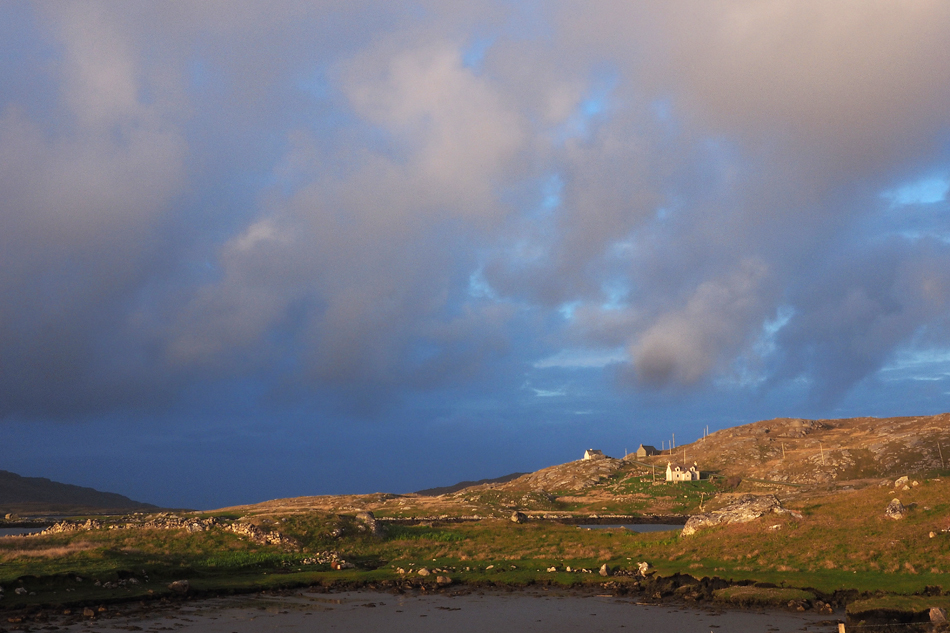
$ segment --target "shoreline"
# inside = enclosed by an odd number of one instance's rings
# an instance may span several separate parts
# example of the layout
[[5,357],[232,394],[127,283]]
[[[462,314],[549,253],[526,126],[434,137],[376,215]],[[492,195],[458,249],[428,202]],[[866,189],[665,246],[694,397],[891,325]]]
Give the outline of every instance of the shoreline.
[[811,631],[835,631],[844,614],[825,615],[759,608],[753,609],[714,604],[698,605],[671,601],[659,603],[645,602],[638,596],[616,596],[594,586],[583,590],[535,586],[523,588],[457,586],[444,590],[359,589],[311,587],[292,590],[264,591],[232,596],[185,596],[148,603],[92,607],[84,614],[82,610],[23,613],[13,617],[13,624],[56,626],[63,630],[84,630],[92,623],[119,628],[164,624],[173,619],[176,630],[257,632],[281,626],[320,626],[350,631],[372,631],[379,630],[428,632],[447,629],[456,631],[495,630],[494,618],[511,630],[559,632],[577,630],[581,624],[585,630],[597,631],[652,622],[651,630],[664,633],[700,626],[729,630],[793,632],[807,625]]
[[[242,586],[208,586],[199,579],[190,579],[176,589],[174,583],[157,582],[137,586],[136,590],[126,594],[81,599],[14,603],[15,596],[8,596],[0,605],[0,612],[7,615],[21,613],[28,617],[39,612],[74,610],[80,611],[87,607],[100,608],[107,605],[118,608],[135,603],[146,604],[183,603],[227,597],[306,591],[317,593],[366,592],[384,592],[393,594],[418,593],[428,595],[465,595],[482,592],[510,595],[542,591],[578,597],[608,595],[615,598],[638,599],[641,603],[656,606],[678,605],[693,608],[742,609],[765,608],[779,612],[819,614],[844,613],[848,603],[863,595],[855,590],[839,590],[830,595],[814,589],[799,590],[753,581],[730,581],[715,576],[698,578],[681,572],[667,576],[650,573],[644,577],[622,575],[584,579],[570,584],[544,579],[525,583],[485,580],[468,580],[440,583],[435,578],[407,577],[396,579],[351,579],[324,577],[308,579],[291,577],[297,574],[274,574],[264,584],[264,577],[248,578],[249,582]],[[730,588],[750,588],[747,593],[732,599],[717,599],[716,593]],[[785,601],[782,592],[803,591],[811,595],[803,599]]]

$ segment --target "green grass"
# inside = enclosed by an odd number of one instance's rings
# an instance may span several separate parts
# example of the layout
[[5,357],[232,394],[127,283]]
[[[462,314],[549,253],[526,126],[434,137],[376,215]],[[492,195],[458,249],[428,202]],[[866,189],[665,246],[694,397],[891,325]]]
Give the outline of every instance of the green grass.
[[950,596],[922,596],[889,595],[863,599],[854,601],[847,606],[847,614],[854,618],[859,618],[875,611],[886,611],[909,614],[917,614],[926,612],[933,607],[939,607],[950,611]]
[[714,591],[714,597],[717,601],[744,606],[784,606],[793,601],[809,602],[815,599],[815,594],[800,589],[788,588],[770,588],[754,586],[734,586],[720,589]]

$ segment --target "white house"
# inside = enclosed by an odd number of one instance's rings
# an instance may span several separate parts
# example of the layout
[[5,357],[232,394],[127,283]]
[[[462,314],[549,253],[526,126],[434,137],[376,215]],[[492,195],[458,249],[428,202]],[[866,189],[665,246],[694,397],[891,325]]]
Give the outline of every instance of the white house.
[[689,481],[698,481],[700,478],[700,473],[695,462],[692,466],[686,467],[685,465],[675,464],[668,462],[666,474],[666,481],[670,482]]
[[598,459],[606,457],[601,450],[593,449],[587,449],[584,454],[583,459],[585,460]]

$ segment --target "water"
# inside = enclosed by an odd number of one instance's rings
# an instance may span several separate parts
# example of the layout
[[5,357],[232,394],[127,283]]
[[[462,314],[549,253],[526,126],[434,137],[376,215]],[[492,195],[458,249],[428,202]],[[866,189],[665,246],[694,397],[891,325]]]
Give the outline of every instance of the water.
[[681,531],[684,525],[664,524],[607,524],[605,525],[580,525],[579,528],[584,529],[614,529],[623,528],[640,533],[666,531]]
[[42,527],[38,527],[34,528],[0,528],[0,537],[7,536],[16,536],[28,534],[33,534],[41,532],[44,528]]
[[[97,622],[99,629],[137,627],[145,631],[166,630],[215,633],[258,633],[266,631],[326,631],[408,633],[478,633],[498,631],[521,633],[592,633],[625,629],[655,633],[757,633],[789,633],[807,630],[811,633],[837,632],[837,622],[832,616],[778,611],[726,611],[716,608],[689,608],[679,605],[644,605],[635,599],[610,596],[583,596],[560,590],[529,589],[512,593],[481,591],[455,596],[444,594],[361,592],[320,593],[303,590],[287,596],[252,595],[216,598],[163,607],[148,606],[133,613],[134,605],[115,605]],[[89,624],[60,617],[50,622],[68,631],[88,631]],[[109,613],[120,608],[126,615],[112,617]]]

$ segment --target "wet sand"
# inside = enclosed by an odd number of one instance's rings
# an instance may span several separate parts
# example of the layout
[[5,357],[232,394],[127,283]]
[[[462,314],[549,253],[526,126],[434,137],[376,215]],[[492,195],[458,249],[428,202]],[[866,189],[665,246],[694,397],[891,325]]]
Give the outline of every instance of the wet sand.
[[509,631],[519,633],[568,633],[630,630],[657,633],[755,632],[774,633],[806,631],[817,633],[837,631],[836,619],[832,616],[774,611],[734,611],[685,607],[680,605],[645,605],[632,598],[608,596],[579,596],[564,592],[531,589],[520,592],[477,592],[454,596],[443,594],[360,592],[319,593],[304,590],[288,595],[261,595],[228,597],[194,601],[117,616],[108,613],[95,620],[50,621],[62,631],[125,630],[225,633],[259,633],[269,631],[315,631],[445,633],[482,633],[488,631]]

